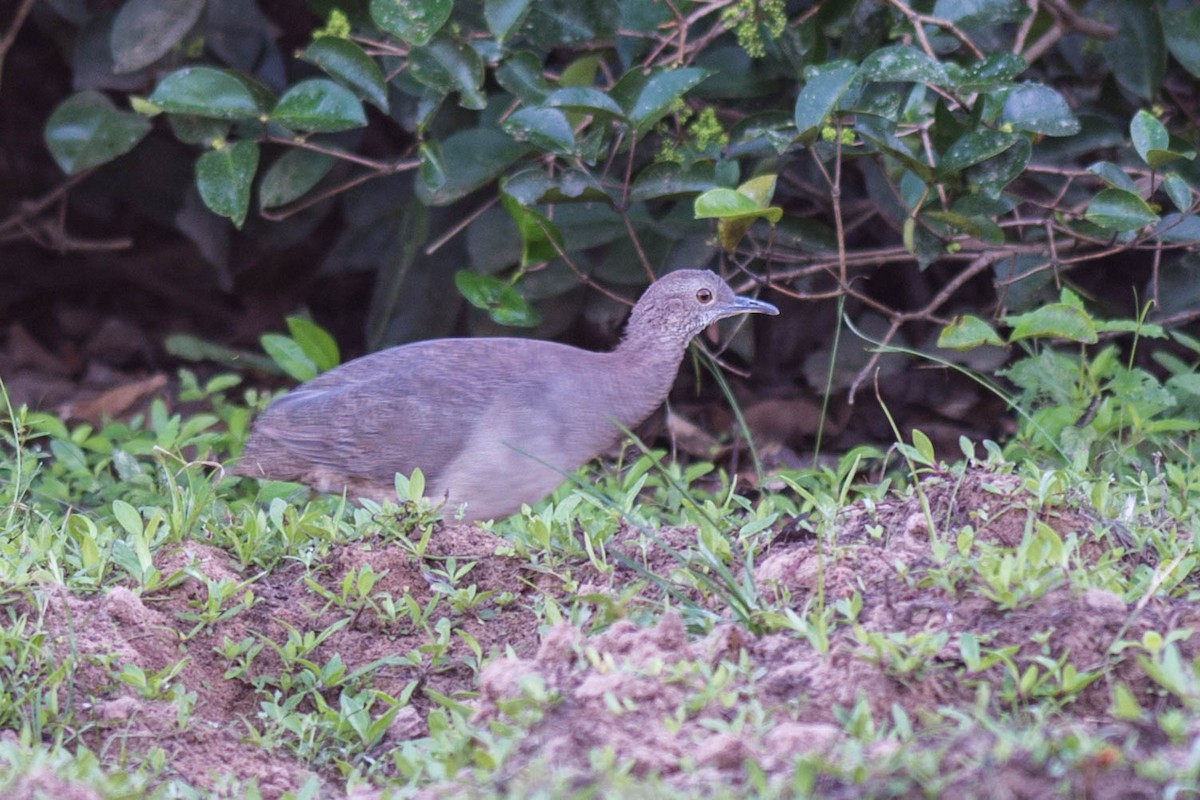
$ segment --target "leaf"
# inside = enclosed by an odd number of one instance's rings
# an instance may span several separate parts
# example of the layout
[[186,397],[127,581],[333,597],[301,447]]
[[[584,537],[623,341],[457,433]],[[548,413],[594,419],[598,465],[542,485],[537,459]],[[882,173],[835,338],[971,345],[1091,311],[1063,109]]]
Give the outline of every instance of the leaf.
[[540,322],[538,315],[516,289],[507,282],[494,277],[466,270],[461,270],[455,273],[455,283],[460,292],[473,306],[487,311],[492,320],[499,324],[520,327],[534,327]]
[[1024,314],[1006,317],[1004,321],[1014,329],[1008,338],[1010,342],[1028,338],[1048,338],[1063,339],[1090,344],[1098,342],[1098,337],[1094,323],[1086,312],[1072,305],[1064,303],[1053,303]]
[[190,67],[170,73],[159,82],[149,99],[153,103],[166,112],[186,114],[223,119],[258,119],[265,113],[266,107],[246,83],[229,71],[207,67]]
[[937,0],[933,7],[932,16],[951,21],[963,28],[972,28],[984,26],[993,26],[1022,19],[1027,13],[1027,7],[1019,0]]
[[528,51],[518,51],[509,55],[494,72],[497,82],[506,90],[528,105],[541,105],[553,88],[543,75],[542,61],[534,54]]
[[286,321],[291,335],[307,358],[321,371],[326,371],[335,367],[340,363],[340,353],[336,341],[327,331],[310,320],[301,317],[289,316]]
[[1137,192],[1136,185],[1126,172],[1113,162],[1101,161],[1093,164],[1086,169],[1097,176],[1111,187],[1124,190],[1133,193]]
[[537,211],[524,207],[510,195],[506,194],[501,197],[502,205],[516,223],[522,242],[521,266],[525,267],[546,262],[558,257],[564,249],[563,236],[551,220]]
[[989,323],[979,317],[971,315],[961,315],[955,317],[950,324],[944,327],[940,333],[937,342],[937,347],[959,350],[968,350],[985,345],[1004,346],[1004,342]]
[[772,174],[756,177],[740,185],[737,190],[720,187],[708,190],[697,197],[694,203],[694,215],[695,219],[718,218],[718,236],[726,252],[733,252],[754,221],[761,216],[774,226],[782,217],[781,207],[767,205],[773,195],[776,177]]
[[332,77],[385,113],[388,112],[387,90],[383,73],[376,62],[355,42],[335,36],[322,36],[313,41],[301,55],[304,59],[316,64]]
[[1176,173],[1169,173],[1164,177],[1162,187],[1165,192],[1179,211],[1186,212],[1190,209],[1193,201],[1193,195],[1186,181]]
[[1161,222],[1155,226],[1154,233],[1155,238],[1165,243],[1200,243],[1200,217],[1194,214],[1183,215],[1174,213],[1164,216]]
[[1118,83],[1130,92],[1147,101],[1153,101],[1158,94],[1165,75],[1167,55],[1161,23],[1157,15],[1156,4],[1137,0],[1104,0],[1089,9],[1089,16],[1095,14],[1097,18],[1114,26],[1119,34],[1101,45],[1101,51]]
[[484,17],[489,30],[499,43],[503,43],[521,24],[529,10],[531,0],[484,0]]
[[1143,160],[1152,167],[1160,166],[1152,161],[1152,151],[1165,151],[1169,149],[1170,143],[1170,137],[1166,129],[1160,121],[1144,110],[1139,110],[1132,119],[1130,125],[1130,133],[1133,146]]
[[112,509],[114,517],[124,531],[132,537],[141,537],[144,532],[144,523],[141,515],[136,508],[126,501],[118,499],[112,502]]
[[429,43],[447,22],[453,9],[453,0],[370,0],[369,10],[371,18],[380,29],[415,46],[423,46]]
[[[528,144],[518,143],[505,133],[496,128],[476,128],[458,132],[447,137],[436,150],[422,147],[421,181],[416,183],[418,196],[428,205],[447,205],[495,179],[514,162],[529,152],[531,148]],[[436,183],[431,180],[435,168],[439,177]]]
[[293,338],[280,334],[269,333],[260,336],[260,342],[264,350],[282,371],[299,382],[303,382],[311,380],[319,374],[317,367],[305,353],[302,347]]
[[206,206],[216,214],[231,219],[236,227],[240,229],[244,223],[249,205],[251,184],[259,161],[259,148],[256,142],[246,140],[202,154],[197,160],[195,167],[196,186]]
[[859,73],[864,79],[872,81],[901,82],[915,82],[942,86],[949,83],[946,71],[941,64],[932,59],[918,48],[908,45],[894,45],[876,50],[862,62]]
[[548,175],[542,167],[532,167],[517,172],[503,181],[501,191],[525,207],[541,203],[587,202],[600,201],[613,205],[613,199],[595,177],[589,173],[576,169],[569,169],[554,175]]
[[603,92],[592,87],[562,87],[551,92],[545,99],[545,105],[553,107],[599,114],[625,119],[625,114],[621,107],[611,98]]
[[129,0],[120,9],[114,18],[109,38],[113,61],[113,71],[118,74],[135,71],[154,63],[173,49],[196,24],[205,7],[205,0]]
[[107,97],[92,89],[71,96],[58,105],[47,120],[44,132],[44,140],[55,161],[66,174],[73,175],[91,167],[108,162],[132,150],[149,132],[152,123],[141,115],[118,111]]
[[984,161],[967,168],[964,173],[968,185],[979,186],[988,192],[995,193],[1014,180],[1024,171],[1030,159],[1032,148],[1029,139],[1024,136],[1018,136],[1013,146]]
[[969,132],[954,142],[942,157],[938,164],[938,171],[941,176],[959,172],[970,166],[997,156],[1015,145],[1022,137],[1016,134],[993,130],[983,129]]
[[574,133],[565,113],[557,108],[539,107],[525,107],[515,112],[506,119],[502,125],[503,129],[519,141],[529,141],[542,150],[567,155],[573,152],[575,145]]
[[627,117],[634,123],[637,133],[640,137],[668,112],[676,101],[711,74],[709,70],[692,67],[681,67],[672,69],[659,68],[647,75],[639,65],[626,72],[612,89],[612,96],[624,110]]
[[822,65],[809,67],[805,72],[806,82],[798,95],[794,109],[794,119],[798,132],[802,135],[822,125],[829,116],[858,73],[857,67],[851,61],[839,60]]
[[283,154],[266,171],[259,187],[259,209],[276,208],[287,204],[301,197],[314,187],[329,171],[337,160],[331,155],[301,148],[293,148]]
[[1000,53],[987,56],[983,61],[975,62],[964,68],[952,63],[946,65],[952,85],[961,92],[980,92],[999,88],[1006,85],[1014,78],[1026,69],[1028,65],[1021,56],[1011,53]]
[[1026,82],[1014,86],[1007,95],[1001,113],[1001,122],[1007,122],[1013,129],[1054,136],[1069,136],[1080,132],[1080,124],[1061,94],[1052,88],[1039,84]]
[[421,83],[442,94],[458,92],[461,107],[473,110],[482,110],[486,105],[486,99],[480,90],[484,75],[483,63],[476,51],[464,43],[446,36],[439,36],[427,46],[414,48],[409,52],[409,69],[413,77]]
[[367,121],[361,102],[350,90],[330,79],[306,79],[287,90],[270,114],[271,121],[289,128],[308,131],[330,133],[365,126]]
[[1101,227],[1118,232],[1134,231],[1159,221],[1159,217],[1139,195],[1122,189],[1110,188],[1103,190],[1095,196],[1089,204],[1084,216],[1089,221]]
[[1170,52],[1183,68],[1195,77],[1200,78],[1200,7],[1180,8],[1162,11],[1163,29],[1167,46]]
[[696,164],[689,167],[669,162],[657,162],[649,165],[639,173],[633,182],[629,195],[630,202],[635,202],[663,197],[704,192],[716,186],[715,172],[713,165],[705,163]]

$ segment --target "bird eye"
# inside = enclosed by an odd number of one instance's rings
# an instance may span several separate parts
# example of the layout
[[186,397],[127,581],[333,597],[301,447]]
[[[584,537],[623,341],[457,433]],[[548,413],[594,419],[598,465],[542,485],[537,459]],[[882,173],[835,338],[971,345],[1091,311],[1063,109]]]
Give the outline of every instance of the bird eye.
[[695,296],[698,301],[703,304],[706,304],[712,301],[713,297],[712,291],[706,288],[702,288],[697,291]]

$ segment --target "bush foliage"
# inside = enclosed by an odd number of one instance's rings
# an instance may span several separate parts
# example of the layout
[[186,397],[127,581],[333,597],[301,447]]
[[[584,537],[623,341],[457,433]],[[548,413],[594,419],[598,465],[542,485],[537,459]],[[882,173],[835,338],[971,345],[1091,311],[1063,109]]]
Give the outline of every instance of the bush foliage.
[[[375,291],[367,325],[370,345],[445,332],[448,318],[427,301],[456,290],[502,325],[536,326],[551,334],[577,311],[578,286],[634,287],[671,268],[721,265],[803,299],[847,298],[849,316],[884,342],[902,344],[942,327],[942,345],[965,347],[1002,341],[991,321],[1058,298],[1060,284],[1082,265],[1122,254],[1144,253],[1153,279],[1134,288],[1168,321],[1187,321],[1196,314],[1199,169],[1195,157],[1200,10],[1187,0],[827,0],[722,0],[692,4],[660,0],[310,1],[312,36],[293,53],[282,50],[275,25],[252,0],[128,0],[112,15],[56,2],[78,93],[63,99],[45,123],[45,143],[66,174],[85,172],[118,165],[180,200],[174,222],[220,268],[228,236],[256,236],[269,248],[297,241],[333,214],[341,223],[321,269],[375,269]],[[876,363],[873,357],[836,378],[842,388],[860,384]],[[1049,327],[1041,334],[1076,339],[1072,330]],[[197,220],[212,213],[229,221],[221,228]]]

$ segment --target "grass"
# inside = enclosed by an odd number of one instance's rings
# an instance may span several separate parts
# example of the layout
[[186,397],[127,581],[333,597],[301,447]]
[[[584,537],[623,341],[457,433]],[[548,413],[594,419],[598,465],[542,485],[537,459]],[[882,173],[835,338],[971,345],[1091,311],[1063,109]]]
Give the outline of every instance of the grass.
[[[864,448],[827,467],[782,473],[772,489],[746,496],[712,465],[677,466],[641,450],[611,469],[589,468],[538,506],[480,531],[438,527],[418,474],[398,481],[397,503],[353,505],[291,486],[224,478],[218,462],[239,447],[261,395],[237,396],[237,378],[220,375],[203,385],[185,373],[182,398],[206,409],[184,418],[157,401],[145,417],[96,428],[18,409],[7,415],[0,474],[0,794],[27,797],[83,786],[99,797],[327,797],[366,786],[398,798],[425,791],[474,796],[744,797],[1087,793],[1102,783],[1182,797],[1199,790],[1200,672],[1195,627],[1198,471],[1177,414],[1159,431],[1130,394],[1087,423],[1054,429],[1061,457],[1039,446],[1054,415],[1044,412],[1007,447],[963,441],[959,460],[946,463],[918,431],[887,454]],[[1107,355],[1084,378],[1126,375]],[[1165,401],[1138,376],[1138,385],[1158,409]]]

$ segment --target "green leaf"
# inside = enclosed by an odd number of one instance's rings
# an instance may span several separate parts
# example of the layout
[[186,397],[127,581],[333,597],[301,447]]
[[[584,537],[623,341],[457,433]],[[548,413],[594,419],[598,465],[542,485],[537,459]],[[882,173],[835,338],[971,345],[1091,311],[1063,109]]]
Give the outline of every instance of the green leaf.
[[303,382],[311,380],[319,374],[318,368],[306,354],[300,344],[290,337],[280,334],[269,333],[260,336],[260,342],[264,350],[282,371],[299,382]]
[[301,148],[293,148],[284,153],[266,171],[259,187],[259,209],[276,208],[287,204],[301,197],[314,187],[329,171],[337,160],[331,155]]
[[576,169],[568,169],[551,176],[541,167],[531,167],[517,172],[503,181],[501,191],[525,207],[541,203],[589,202],[600,201],[613,205],[613,199],[595,177],[589,173]]
[[1161,222],[1155,226],[1154,233],[1155,238],[1166,243],[1200,243],[1200,217],[1194,214],[1183,215],[1174,213],[1164,216]]
[[621,107],[611,98],[603,92],[593,87],[564,87],[552,91],[545,99],[545,105],[557,108],[600,114],[625,119],[625,114]]
[[482,110],[486,105],[486,99],[480,90],[484,75],[483,63],[476,51],[464,43],[446,36],[439,36],[427,46],[414,48],[409,52],[409,70],[416,80],[442,94],[458,92],[461,107],[473,110]]
[[564,112],[556,108],[540,107],[525,107],[511,114],[503,123],[502,128],[519,141],[529,141],[542,150],[567,155],[573,152],[575,145],[575,139],[573,129]]
[[264,115],[266,107],[246,83],[234,74],[226,70],[204,67],[191,67],[172,72],[160,81],[151,95],[149,100],[166,112],[227,119],[258,119]]
[[141,115],[118,111],[107,97],[95,91],[89,90],[71,96],[58,105],[47,120],[44,132],[45,142],[55,161],[63,171],[70,175],[76,174],[90,167],[105,163],[133,149],[149,132],[152,123]]
[[484,17],[489,30],[498,42],[502,44],[521,24],[529,10],[531,0],[484,0]]
[[959,172],[972,165],[980,163],[999,155],[1015,145],[1023,138],[1019,135],[1000,131],[983,129],[969,132],[957,140],[947,150],[938,164],[938,173],[944,176]]
[[541,105],[553,88],[543,75],[542,61],[534,54],[528,51],[518,51],[509,55],[495,70],[495,76],[498,83],[506,90],[528,105]]
[[323,36],[313,41],[302,54],[302,58],[318,65],[327,73],[355,93],[387,114],[388,108],[387,90],[383,73],[376,62],[356,42],[333,36]]
[[1014,329],[1008,338],[1010,342],[1028,338],[1048,338],[1063,339],[1090,344],[1098,342],[1095,325],[1086,312],[1072,305],[1064,303],[1053,303],[1024,314],[1006,317],[1005,322]]
[[453,0],[370,0],[370,17],[380,29],[415,46],[423,46],[428,44],[447,22],[453,9]]
[[202,199],[208,208],[218,215],[230,218],[239,230],[244,222],[249,206],[251,185],[259,162],[259,148],[256,142],[247,140],[202,154],[197,160],[195,167],[196,185]]
[[226,138],[233,124],[232,120],[227,120],[183,114],[167,114],[166,118],[173,134],[183,143],[209,148],[217,140]]
[[270,115],[270,120],[288,128],[329,133],[365,126],[367,121],[361,102],[352,92],[336,82],[325,79],[309,79],[294,85],[282,96]]
[[1183,68],[1195,77],[1200,79],[1200,7],[1180,8],[1162,11],[1163,29],[1167,46],[1170,52]]
[[977,92],[993,90],[1006,85],[1029,66],[1021,56],[1011,53],[1001,53],[987,56],[983,61],[973,62],[965,68],[951,62],[945,65],[953,86],[961,92]]
[[335,367],[340,363],[340,353],[337,343],[327,331],[310,320],[301,317],[289,316],[286,321],[291,335],[307,358],[321,371],[326,371]]
[[989,323],[978,317],[971,315],[961,315],[954,318],[951,323],[943,328],[939,335],[937,342],[937,347],[959,350],[968,350],[985,345],[1004,346],[1004,342]]
[[1159,217],[1139,195],[1122,189],[1109,188],[1103,190],[1092,199],[1084,215],[1087,220],[1101,227],[1118,232],[1134,231],[1159,221]]
[[112,502],[113,515],[123,530],[132,537],[141,537],[144,532],[144,523],[141,515],[136,508],[126,501],[119,499]]
[[1179,211],[1186,212],[1190,209],[1193,201],[1193,195],[1186,181],[1176,173],[1169,173],[1164,177],[1162,187],[1165,192]]
[[421,181],[416,183],[418,196],[428,205],[447,205],[495,179],[514,162],[532,150],[529,145],[515,142],[510,136],[495,128],[479,128],[460,131],[443,140],[436,150],[422,148]]
[[1019,0],[937,0],[933,8],[932,17],[952,21],[962,28],[990,27],[1004,23],[1021,20],[1028,12],[1024,3]]
[[128,0],[117,13],[110,32],[110,44],[113,61],[113,71],[118,74],[135,71],[154,63],[173,49],[196,24],[205,7],[205,0]]
[[1137,192],[1136,185],[1126,172],[1113,162],[1102,161],[1095,163],[1088,167],[1088,171],[1098,176],[1111,187],[1124,190],[1133,193]]
[[1130,133],[1133,146],[1143,160],[1152,167],[1156,167],[1160,164],[1152,163],[1153,151],[1167,151],[1170,146],[1170,137],[1166,129],[1160,121],[1144,110],[1139,110],[1134,116],[1130,124]]
[[1024,171],[1031,157],[1032,148],[1029,138],[1019,135],[1013,146],[990,158],[967,168],[964,173],[968,185],[979,186],[987,192],[995,193],[1014,180]]
[[1088,9],[1089,14],[1116,27],[1118,35],[1101,44],[1101,51],[1118,83],[1130,92],[1147,101],[1153,101],[1159,92],[1166,70],[1167,53],[1161,24],[1155,4],[1139,0],[1102,0]]
[[455,273],[455,283],[460,292],[473,306],[487,311],[492,320],[502,325],[521,327],[532,327],[537,325],[540,320],[537,314],[516,289],[507,282],[494,277],[466,270],[461,270]]
[[551,220],[537,211],[523,206],[510,195],[504,194],[501,198],[502,205],[516,223],[522,242],[522,251],[521,266],[525,267],[546,262],[558,257],[564,249],[563,236]]
[[1001,113],[1001,122],[1007,122],[1013,129],[1054,136],[1069,136],[1080,132],[1080,124],[1061,94],[1052,88],[1039,84],[1026,82],[1014,86],[1007,95]]
[[647,75],[639,65],[625,73],[613,88],[611,94],[634,124],[638,135],[642,135],[667,113],[676,101],[711,74],[709,70],[692,67],[658,68]]
[[718,218],[718,236],[726,252],[733,252],[754,221],[761,216],[774,226],[782,217],[781,207],[767,205],[773,195],[776,175],[759,176],[740,185],[737,190],[720,187],[708,190],[697,197],[694,202],[694,215],[695,219]]
[[941,64],[931,58],[918,48],[908,45],[895,45],[876,50],[862,62],[859,72],[865,80],[892,82],[912,82],[939,85],[945,85],[949,82],[946,71]]
[[794,109],[794,119],[798,132],[802,135],[823,125],[858,73],[857,67],[851,61],[839,60],[822,65],[809,67],[805,71],[806,83],[799,93]]
[[706,163],[696,164],[689,167],[669,162],[657,162],[649,165],[639,173],[633,182],[629,195],[630,201],[635,202],[663,197],[704,192],[716,186],[714,165]]

